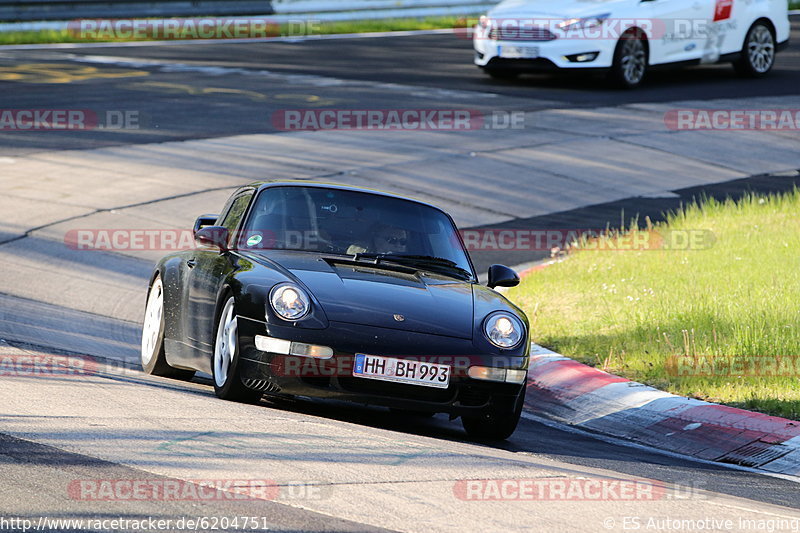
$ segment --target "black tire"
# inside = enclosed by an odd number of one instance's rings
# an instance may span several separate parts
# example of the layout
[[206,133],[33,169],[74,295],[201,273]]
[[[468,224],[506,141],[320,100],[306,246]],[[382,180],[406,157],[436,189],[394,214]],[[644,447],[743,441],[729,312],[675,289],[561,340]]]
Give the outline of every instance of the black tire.
[[469,437],[479,440],[504,440],[511,436],[515,430],[520,419],[525,397],[526,387],[523,385],[520,393],[514,402],[513,410],[509,410],[507,405],[502,407],[498,406],[493,412],[479,416],[462,416],[462,424]]
[[633,89],[641,85],[646,76],[649,64],[648,56],[649,52],[646,38],[643,32],[637,29],[631,29],[624,33],[617,44],[614,53],[612,66],[609,75],[610,80],[618,87],[626,89]]
[[[215,321],[214,332],[214,342],[211,365],[215,394],[220,398],[225,400],[252,403],[259,401],[262,396],[262,392],[253,390],[246,387],[240,378],[239,365],[239,350],[238,327],[236,326],[235,301],[233,297],[228,295],[224,299]],[[232,313],[232,329],[219,331],[223,321],[227,321],[230,317],[228,312]],[[225,365],[224,353],[229,357],[229,364]],[[229,352],[232,343],[233,353]],[[226,322],[230,329],[230,322]]]
[[500,80],[514,80],[519,76],[519,72],[511,70],[503,69],[483,68],[484,72],[492,78]]
[[739,59],[733,63],[734,70],[741,76],[751,78],[759,78],[767,75],[774,65],[776,49],[775,42],[775,35],[771,27],[763,21],[756,21],[747,32]]
[[[191,380],[194,376],[196,371],[179,369],[170,366],[166,360],[164,338],[166,328],[164,308],[165,310],[163,283],[158,274],[153,281],[149,290],[142,331],[141,362],[143,370],[147,374],[184,380]],[[159,316],[157,330],[148,328],[155,321],[155,316],[150,315],[151,311],[156,311]],[[154,305],[159,306],[159,310],[150,307]],[[148,324],[148,320],[154,321]]]

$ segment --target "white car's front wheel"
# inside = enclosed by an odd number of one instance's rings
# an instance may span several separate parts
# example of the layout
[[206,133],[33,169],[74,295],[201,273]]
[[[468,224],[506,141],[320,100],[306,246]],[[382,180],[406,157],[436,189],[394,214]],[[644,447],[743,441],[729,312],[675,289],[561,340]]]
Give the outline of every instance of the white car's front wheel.
[[648,68],[648,54],[646,38],[639,29],[631,29],[623,34],[616,46],[610,74],[611,80],[621,87],[631,89],[640,85],[644,79]]
[[775,43],[775,37],[771,28],[764,21],[756,21],[748,31],[744,42],[740,57],[733,65],[736,71],[741,75],[748,77],[761,77],[767,74],[772,68],[774,64],[776,48]]

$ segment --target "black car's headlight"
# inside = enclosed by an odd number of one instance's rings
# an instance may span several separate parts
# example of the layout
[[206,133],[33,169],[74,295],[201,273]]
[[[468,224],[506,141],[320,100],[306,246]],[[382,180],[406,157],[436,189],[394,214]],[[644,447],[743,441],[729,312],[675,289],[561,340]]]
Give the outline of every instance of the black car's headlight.
[[272,308],[278,316],[286,320],[293,321],[297,320],[305,316],[310,311],[310,299],[303,289],[295,284],[289,283],[282,283],[274,286],[270,293],[270,303]]
[[485,335],[490,342],[499,348],[508,349],[518,346],[523,339],[525,334],[524,326],[520,320],[512,314],[507,312],[497,312],[488,316],[484,322],[483,329]]

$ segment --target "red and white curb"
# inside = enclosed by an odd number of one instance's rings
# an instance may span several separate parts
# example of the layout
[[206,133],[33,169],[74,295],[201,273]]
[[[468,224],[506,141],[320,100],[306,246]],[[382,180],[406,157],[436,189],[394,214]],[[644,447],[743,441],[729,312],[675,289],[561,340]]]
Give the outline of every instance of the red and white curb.
[[800,422],[678,396],[590,367],[532,343],[527,395],[525,405],[530,413],[590,431],[705,460],[741,465],[779,474],[800,475]]

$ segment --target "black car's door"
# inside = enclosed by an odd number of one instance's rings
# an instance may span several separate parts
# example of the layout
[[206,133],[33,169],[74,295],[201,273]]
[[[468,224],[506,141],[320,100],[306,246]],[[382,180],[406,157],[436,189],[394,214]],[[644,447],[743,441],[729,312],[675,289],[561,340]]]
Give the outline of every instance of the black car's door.
[[[187,311],[184,315],[184,331],[198,358],[195,362],[204,367],[209,363],[208,355],[212,353],[216,299],[223,282],[234,268],[233,257],[230,253],[221,253],[217,248],[197,248],[187,261],[186,291],[187,295]],[[241,192],[235,196],[221,216],[217,224],[228,229],[230,236],[228,245],[234,247],[237,240],[237,232],[255,191],[249,189]]]

